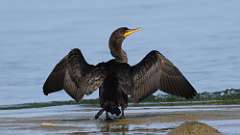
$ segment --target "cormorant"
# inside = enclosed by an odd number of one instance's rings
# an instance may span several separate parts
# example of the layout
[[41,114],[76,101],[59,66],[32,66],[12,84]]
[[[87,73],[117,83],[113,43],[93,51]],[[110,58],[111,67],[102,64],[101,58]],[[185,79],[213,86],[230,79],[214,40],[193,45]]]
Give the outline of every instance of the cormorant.
[[[124,119],[124,110],[128,104],[128,95],[131,97],[132,101],[137,103],[139,102],[159,89],[167,93],[187,98],[193,98],[197,93],[196,91],[175,65],[166,58],[158,51],[154,50],[147,54],[138,64],[131,66],[128,63],[128,58],[126,53],[122,48],[122,44],[125,38],[141,29],[138,28],[134,29],[130,29],[126,27],[120,27],[111,34],[109,41],[109,46],[111,54],[115,58],[107,62],[103,62],[96,65],[92,65],[88,64],[80,50],[76,48],[71,50],[55,67],[48,77],[43,87],[43,91],[45,95],[62,90],[63,88],[75,101],[80,101],[84,95],[88,95],[95,91],[98,87],[99,89],[100,105],[102,109],[96,114],[95,119],[96,119],[106,110],[106,119],[110,119],[108,113],[119,115]],[[119,107],[121,107],[121,112],[119,108]]]

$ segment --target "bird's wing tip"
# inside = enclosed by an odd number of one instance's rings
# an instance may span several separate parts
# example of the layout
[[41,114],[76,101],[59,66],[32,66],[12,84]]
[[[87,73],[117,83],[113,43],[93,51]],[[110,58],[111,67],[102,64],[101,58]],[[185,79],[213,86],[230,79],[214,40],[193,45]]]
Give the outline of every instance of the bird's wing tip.
[[43,88],[43,92],[46,97],[48,94],[48,92],[44,89]]
[[185,99],[193,99],[194,97],[198,95],[197,91],[194,89],[193,93],[188,97]]
[[42,88],[44,94],[46,97],[49,93],[47,88],[46,83],[45,83]]

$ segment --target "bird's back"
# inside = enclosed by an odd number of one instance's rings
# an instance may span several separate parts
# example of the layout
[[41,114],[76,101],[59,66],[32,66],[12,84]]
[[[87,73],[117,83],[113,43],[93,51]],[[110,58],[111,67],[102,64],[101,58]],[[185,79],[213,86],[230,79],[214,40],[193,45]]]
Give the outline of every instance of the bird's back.
[[130,67],[128,64],[124,63],[119,63],[114,60],[110,60],[112,61],[107,62],[105,68],[106,66],[107,75],[102,85],[99,89],[99,94],[101,107],[105,108],[109,106],[113,106],[117,107],[121,106],[125,108],[126,106],[127,108],[128,99],[127,92],[132,86],[132,81],[130,78]]

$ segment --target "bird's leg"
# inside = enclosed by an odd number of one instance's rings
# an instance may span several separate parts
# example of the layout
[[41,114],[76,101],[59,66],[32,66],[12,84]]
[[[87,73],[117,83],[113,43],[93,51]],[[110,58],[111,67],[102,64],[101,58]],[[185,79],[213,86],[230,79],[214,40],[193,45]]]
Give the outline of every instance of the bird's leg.
[[124,111],[124,107],[121,107],[121,117],[119,118],[124,119],[125,118]]
[[95,119],[98,119],[102,114],[102,113],[106,110],[103,109],[99,110],[99,112],[95,115]]
[[109,116],[108,112],[106,110],[106,121],[112,120]]

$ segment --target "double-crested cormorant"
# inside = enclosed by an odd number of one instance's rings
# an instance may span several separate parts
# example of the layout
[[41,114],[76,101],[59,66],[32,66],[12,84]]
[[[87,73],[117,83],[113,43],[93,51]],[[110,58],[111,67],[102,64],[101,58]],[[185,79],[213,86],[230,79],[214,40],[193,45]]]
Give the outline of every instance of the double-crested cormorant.
[[[57,64],[47,79],[43,87],[43,91],[45,95],[64,89],[71,97],[77,101],[80,101],[85,94],[88,95],[95,91],[98,87],[99,89],[100,105],[102,109],[95,116],[96,120],[105,110],[107,119],[109,118],[108,113],[124,116],[124,110],[128,104],[128,96],[129,94],[133,102],[139,102],[159,89],[170,94],[187,98],[193,98],[197,93],[193,87],[177,68],[166,58],[158,51],[154,50],[147,54],[138,64],[131,66],[128,63],[127,53],[122,49],[122,44],[125,38],[139,30],[139,28],[134,29],[130,29],[126,27],[121,27],[114,31],[111,35],[109,43],[110,52],[115,59],[95,65],[91,65],[87,63],[84,57],[79,49],[74,49]],[[117,107],[121,107],[121,110]]]

